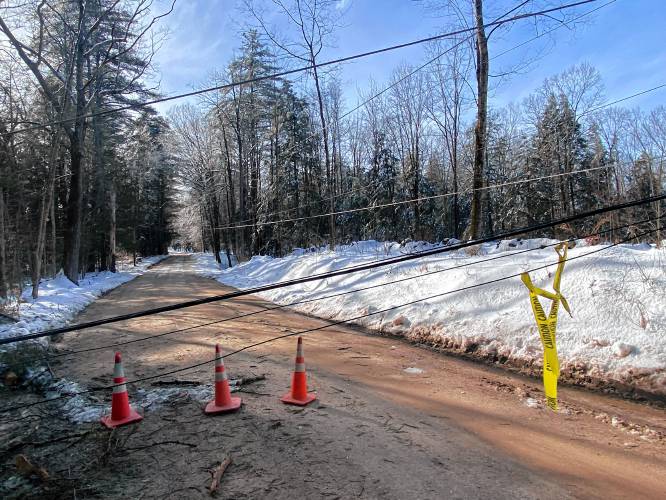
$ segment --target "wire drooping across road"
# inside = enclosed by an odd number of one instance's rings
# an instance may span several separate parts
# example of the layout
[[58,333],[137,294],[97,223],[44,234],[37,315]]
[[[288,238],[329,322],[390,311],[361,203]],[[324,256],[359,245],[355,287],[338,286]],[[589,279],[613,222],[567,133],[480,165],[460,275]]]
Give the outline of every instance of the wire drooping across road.
[[[110,344],[48,355],[47,359],[67,357],[90,352],[120,347],[126,345],[153,340],[189,331],[270,312],[281,309],[324,300],[387,286],[433,275],[473,266],[487,262],[503,259],[555,246],[562,242],[558,242],[527,249],[503,253],[499,255],[441,269],[435,270],[377,284],[327,295],[304,299],[232,316],[187,327],[125,341]],[[585,235],[580,238],[571,238],[562,241],[568,243],[581,239],[600,236],[615,231],[651,222],[654,219],[648,218],[608,229]]]
[[[532,268],[518,273],[424,297],[379,310],[359,315],[342,320],[330,321],[325,325],[318,327],[292,332],[250,344],[225,354],[221,357],[226,358],[256,347],[294,336],[320,331],[344,324],[353,323],[372,316],[389,312],[418,303],[422,303],[456,293],[504,281],[521,276],[525,272],[529,273],[548,268],[558,263],[553,262],[548,264]],[[0,414],[66,399],[96,392],[111,390],[115,387],[127,384],[136,384],[147,381],[158,379],[175,374],[180,373],[214,363],[216,358],[164,372],[159,374],[126,381],[121,384],[114,384],[102,387],[97,387],[73,393],[62,394],[56,397],[26,404],[0,408]],[[568,258],[568,262],[602,252],[632,240],[653,233],[658,229],[651,229],[642,233],[601,248],[593,250],[577,256]]]
[[13,337],[0,339],[0,345],[10,344],[22,341],[52,336],[60,334],[127,320],[215,302],[223,301],[252,294],[306,283],[386,266],[417,259],[424,257],[453,251],[501,239],[507,239],[533,232],[552,228],[559,225],[615,211],[660,201],[666,199],[666,194],[660,195],[604,207],[543,223],[536,224],[508,231],[495,235],[428,250],[386,259],[376,262],[351,266],[332,271],[312,275],[218,295],[145,310],[45,331]]
[[214,228],[220,230],[226,230],[284,224],[297,222],[314,219],[368,211],[436,200],[444,198],[469,194],[476,191],[483,191],[524,184],[534,182],[583,174],[595,171],[604,170],[617,166],[617,164],[609,164],[572,171],[546,175],[487,185],[474,189],[467,189],[410,199],[337,211],[273,221],[259,222],[251,224],[233,225]]

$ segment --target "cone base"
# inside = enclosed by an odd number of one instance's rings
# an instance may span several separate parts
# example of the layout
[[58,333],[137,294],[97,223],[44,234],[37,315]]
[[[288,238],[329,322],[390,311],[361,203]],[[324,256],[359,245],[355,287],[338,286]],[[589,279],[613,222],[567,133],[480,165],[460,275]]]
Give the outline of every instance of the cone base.
[[231,401],[228,405],[220,406],[216,405],[214,400],[209,402],[204,409],[204,413],[209,414],[220,414],[232,412],[237,411],[241,407],[242,401],[240,397],[231,397]]
[[305,406],[314,401],[317,397],[315,393],[307,393],[306,398],[302,400],[294,398],[291,393],[286,393],[281,399],[282,403],[289,404],[300,406]]
[[130,413],[128,417],[121,419],[116,420],[112,420],[110,415],[102,417],[100,421],[103,425],[110,429],[129,424],[141,421],[144,418],[134,410],[135,409],[130,408]]

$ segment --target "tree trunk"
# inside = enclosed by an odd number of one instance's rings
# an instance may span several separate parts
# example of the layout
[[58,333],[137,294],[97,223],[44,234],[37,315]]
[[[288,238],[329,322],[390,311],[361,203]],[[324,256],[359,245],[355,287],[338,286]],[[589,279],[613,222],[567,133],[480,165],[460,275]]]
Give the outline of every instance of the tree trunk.
[[55,184],[56,172],[56,161],[58,154],[60,136],[56,133],[52,138],[52,143],[50,148],[48,160],[49,164],[49,176],[43,192],[40,208],[35,247],[33,253],[33,259],[31,272],[32,284],[32,295],[33,299],[38,299],[39,285],[41,278],[41,273],[46,245],[47,233],[47,223],[49,212],[51,208]]
[[[213,195],[210,196],[210,200],[208,208],[208,215],[211,234],[211,243],[216,262],[221,265],[220,250],[221,252],[219,229],[220,224],[219,221],[219,209],[217,200],[217,196]],[[211,189],[214,191],[214,184]]]
[[82,188],[82,141],[79,139],[81,131],[75,131],[70,140],[71,175],[70,182],[69,194],[67,202],[66,219],[66,225],[64,237],[64,260],[63,267],[65,274],[73,283],[78,285],[79,271],[79,258],[81,238]]
[[457,239],[459,235],[459,206],[458,183],[458,171],[457,158],[452,166],[453,182],[453,237]]
[[[662,200],[657,202],[657,248],[661,248],[663,243],[661,236],[661,218],[662,214],[661,207],[665,201]],[[659,188],[659,190],[663,189],[664,183],[664,164],[663,160],[659,160],[659,178],[657,179]]]
[[311,63],[313,66],[314,79],[317,93],[319,112],[322,128],[325,156],[325,163],[328,183],[329,209],[331,213],[329,217],[329,228],[330,232],[329,243],[329,247],[331,251],[335,250],[336,240],[335,217],[333,213],[335,209],[334,192],[334,183],[331,168],[328,139],[328,131],[324,114],[324,108],[314,53],[310,45]]
[[254,133],[252,135],[251,153],[249,156],[250,164],[249,175],[250,173],[250,189],[249,191],[252,217],[252,226],[251,251],[252,255],[258,254],[260,249],[260,241],[259,226],[257,226],[257,219],[259,207],[259,199],[258,199],[260,184],[260,160],[258,157],[258,150],[257,139]]
[[57,244],[56,223],[55,212],[56,200],[55,191],[50,208],[51,237],[51,269],[50,271],[52,276],[56,275],[58,271],[57,266]]
[[78,285],[80,259],[82,206],[83,198],[83,156],[85,121],[82,117],[86,108],[83,81],[85,48],[84,41],[85,25],[84,21],[85,11],[83,2],[79,0],[79,32],[75,57],[76,95],[75,115],[78,117],[74,124],[74,129],[70,136],[70,167],[71,173],[69,194],[67,202],[66,219],[66,227],[64,237],[64,272],[69,280]]
[[109,238],[108,257],[109,261],[107,266],[110,271],[114,273],[116,272],[116,231],[117,227],[116,212],[116,202],[117,204],[115,186],[112,180],[110,184],[109,201],[109,212],[110,216],[109,227]]
[[[245,224],[246,216],[246,194],[247,190],[246,181],[247,176],[245,170],[245,163],[243,145],[239,104],[237,104],[235,112],[236,116],[235,131],[237,142],[238,158],[239,180],[239,215],[243,225]],[[244,256],[246,253],[246,248],[245,239],[246,233],[245,228],[236,229],[239,240],[238,244],[239,252],[239,256]]]
[[[412,199],[418,199],[420,191],[420,156],[419,139],[417,134],[415,142],[415,151],[412,160],[413,183],[412,188]],[[413,204],[414,219],[413,236],[415,240],[421,240],[420,221],[420,205],[418,201]]]
[[[107,240],[108,222],[108,208],[107,177],[104,162],[104,134],[103,127],[100,117],[92,117],[91,129],[93,144],[92,159],[93,165],[92,174],[94,181],[94,193],[91,198],[94,204],[92,217],[97,221],[93,228],[87,228],[93,241],[91,245],[93,251],[91,252],[93,261],[99,261],[99,271],[107,271],[110,267],[110,254]],[[99,95],[101,88],[101,78],[95,85],[97,96],[94,110],[99,112],[101,101]]]
[[470,221],[466,236],[470,239],[477,239],[480,235],[482,195],[481,190],[483,183],[484,156],[486,133],[489,62],[487,39],[484,28],[483,11],[483,0],[474,0],[474,4],[476,28],[476,55],[477,63],[476,68],[477,90],[477,115],[474,133],[475,140],[474,151],[473,178],[473,191],[471,208]]
[[133,209],[133,215],[132,236],[132,240],[133,262],[133,266],[136,266],[137,260],[137,235],[138,213],[137,215],[138,207],[138,201],[135,202]]
[[[227,214],[228,224],[232,226],[234,219],[234,215],[236,207],[235,192],[230,154],[226,132],[224,125],[222,123],[222,132],[225,154],[225,162],[227,177]],[[230,247],[233,243],[235,253],[239,254],[239,247],[237,239],[237,233],[234,229],[227,233],[228,244]],[[231,268],[231,260],[228,247],[227,248],[227,256]]]
[[6,245],[7,237],[5,225],[5,214],[4,191],[0,186],[0,299],[6,299],[8,292],[7,266],[6,257]]

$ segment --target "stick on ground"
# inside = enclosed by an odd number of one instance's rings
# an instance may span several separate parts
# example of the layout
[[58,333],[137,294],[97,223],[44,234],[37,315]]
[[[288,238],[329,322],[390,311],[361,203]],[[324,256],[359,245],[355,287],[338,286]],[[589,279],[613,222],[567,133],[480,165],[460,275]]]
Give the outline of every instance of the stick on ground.
[[212,496],[214,495],[218,489],[223,475],[227,468],[232,462],[230,457],[226,457],[224,461],[210,471],[212,476],[212,481],[209,490]]

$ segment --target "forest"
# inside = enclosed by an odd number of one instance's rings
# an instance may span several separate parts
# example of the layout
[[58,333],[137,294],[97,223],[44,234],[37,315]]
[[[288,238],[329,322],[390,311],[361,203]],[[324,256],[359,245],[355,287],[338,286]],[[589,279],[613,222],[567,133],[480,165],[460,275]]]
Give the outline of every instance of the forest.
[[[25,1],[0,5],[0,100],[0,301],[16,295],[29,283],[37,298],[40,280],[62,272],[75,284],[86,271],[115,271],[117,260],[167,253],[169,247],[213,252],[220,263],[231,264],[258,254],[281,256],[296,248],[334,246],[364,239],[441,241],[477,238],[663,192],[666,149],[666,106],[648,110],[609,104],[601,74],[590,61],[574,65],[538,84],[526,100],[498,107],[488,97],[497,85],[508,85],[521,74],[495,78],[489,71],[494,29],[485,31],[481,0],[472,1],[469,19],[476,31],[427,43],[425,63],[404,63],[395,68],[389,81],[373,82],[351,102],[335,65],[318,69],[322,47],[334,38],[339,19],[332,2],[278,2],[287,21],[297,28],[280,37],[263,18],[257,2],[245,1],[244,13],[255,21],[238,35],[239,45],[231,61],[197,81],[198,89],[214,88],[160,113],[147,103],[163,97],[147,76],[157,71],[152,62],[164,34],[158,25],[174,6],[160,10],[147,0]],[[603,229],[624,228],[608,234],[610,241],[633,236],[631,223],[650,218],[657,228],[665,206],[661,202],[527,236],[578,237]],[[311,69],[294,75],[271,77],[300,65]]]

